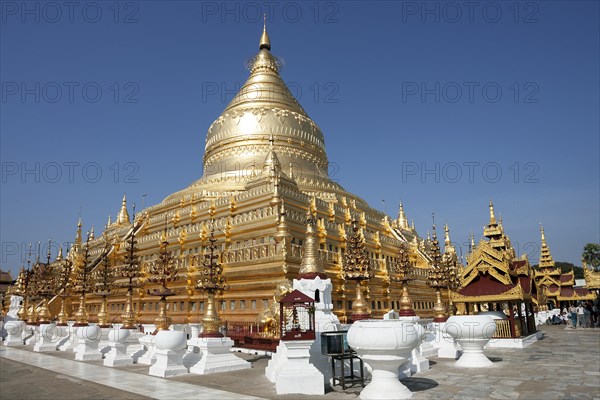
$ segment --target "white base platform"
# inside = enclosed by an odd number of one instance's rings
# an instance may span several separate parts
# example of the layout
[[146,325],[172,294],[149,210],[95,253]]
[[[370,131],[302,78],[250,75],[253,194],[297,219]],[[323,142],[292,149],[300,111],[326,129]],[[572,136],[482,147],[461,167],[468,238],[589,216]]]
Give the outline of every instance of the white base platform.
[[[139,353],[135,353],[132,356],[134,363],[145,365],[151,365],[155,362],[156,358],[156,352],[155,340],[155,336],[151,335],[144,335],[139,339],[139,343],[143,345],[143,350]],[[137,354],[137,358],[135,355]]]
[[188,343],[198,347],[202,355],[200,359],[197,363],[190,367],[190,373],[205,375],[206,374],[246,369],[251,367],[250,363],[238,357],[230,351],[234,343],[229,337],[222,338],[198,338],[190,339]]
[[189,373],[187,369],[183,364],[183,356],[185,352],[185,348],[177,351],[157,349],[156,352],[156,362],[149,368],[149,375],[165,378]]
[[437,357],[441,358],[445,358],[456,359],[460,356],[460,352],[458,349],[452,336],[451,336],[446,332],[445,325],[447,323],[433,323],[435,338],[434,342],[432,344],[437,350]]
[[75,353],[75,360],[80,361],[94,361],[102,359],[103,355],[98,349],[99,342],[95,341],[90,341],[88,342],[84,341],[80,341],[74,349]]
[[109,342],[109,351],[106,353],[103,365],[111,367],[127,365],[133,364],[133,358],[126,353],[126,347],[124,344],[116,342]]
[[280,341],[277,350],[265,371],[268,379],[275,384],[277,395],[284,394],[325,395],[325,377],[315,366],[310,363],[310,350],[314,341],[310,340],[304,341]]
[[520,338],[493,339],[492,338],[485,348],[525,348],[541,339],[542,339],[543,335],[541,331],[535,333],[526,337]]

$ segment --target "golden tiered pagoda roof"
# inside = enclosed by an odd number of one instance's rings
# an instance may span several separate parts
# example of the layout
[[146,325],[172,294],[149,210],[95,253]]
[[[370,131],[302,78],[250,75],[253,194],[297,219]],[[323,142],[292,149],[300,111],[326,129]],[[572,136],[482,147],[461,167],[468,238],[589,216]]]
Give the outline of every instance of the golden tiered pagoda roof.
[[489,224],[484,228],[484,235],[488,240],[483,240],[479,242],[467,257],[467,265],[461,273],[462,287],[453,296],[454,302],[489,302],[515,300],[529,300],[536,295],[536,289],[532,282],[531,270],[526,255],[518,259],[515,255],[515,251],[503,229],[502,223],[497,221],[495,217],[493,204],[490,200],[489,208],[490,216]]
[[535,272],[534,276],[537,288],[544,291],[546,297],[550,300],[555,299],[555,306],[561,301],[593,300],[596,296],[586,288],[575,288],[575,281],[574,272],[568,273],[562,273],[560,269],[556,267],[548,245],[546,241],[544,228],[540,226],[541,240],[541,247],[539,265],[539,269]]

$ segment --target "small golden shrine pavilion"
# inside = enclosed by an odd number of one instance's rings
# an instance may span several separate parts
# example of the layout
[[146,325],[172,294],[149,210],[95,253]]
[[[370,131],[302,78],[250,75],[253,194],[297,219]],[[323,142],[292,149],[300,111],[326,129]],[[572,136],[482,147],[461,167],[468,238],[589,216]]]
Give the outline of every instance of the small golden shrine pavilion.
[[544,229],[541,226],[541,249],[540,254],[539,269],[535,271],[534,276],[539,295],[536,301],[540,309],[553,308],[557,307],[562,308],[570,304],[582,301],[594,300],[596,295],[585,287],[575,288],[575,281],[574,272],[567,273],[563,273],[556,266],[546,241]]
[[526,256],[517,258],[509,238],[504,232],[502,223],[497,221],[494,214],[494,207],[491,200],[489,205],[490,219],[489,223],[484,229],[484,235],[488,240],[483,240],[473,247],[467,258],[467,265],[461,273],[462,287],[452,294],[452,299],[457,308],[458,314],[469,314],[487,311],[502,311],[509,319],[496,322],[498,326],[496,337],[514,337],[527,336],[535,332],[533,301],[536,295],[536,288],[533,282],[532,272]]

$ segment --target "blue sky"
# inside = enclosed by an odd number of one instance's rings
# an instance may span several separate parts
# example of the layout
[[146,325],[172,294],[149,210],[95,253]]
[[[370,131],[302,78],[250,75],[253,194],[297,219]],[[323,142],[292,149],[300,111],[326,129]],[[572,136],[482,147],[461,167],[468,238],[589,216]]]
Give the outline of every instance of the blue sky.
[[479,239],[488,217],[487,204],[491,198],[518,253],[526,253],[534,264],[539,256],[539,222],[543,222],[554,259],[578,264],[584,243],[600,241],[599,3],[595,1],[493,2],[319,2],[83,1],[67,7],[63,2],[1,2],[0,7],[0,77],[2,92],[0,116],[2,180],[0,199],[2,268],[16,271],[26,255],[27,242],[72,242],[80,209],[86,230],[93,224],[100,233],[110,213],[114,218],[124,191],[132,203],[152,205],[201,176],[205,132],[249,74],[244,63],[257,52],[263,12],[268,13],[272,52],[284,61],[282,75],[307,112],[324,131],[332,176],[347,189],[395,217],[399,200],[423,237],[430,228],[433,210],[438,224],[449,223],[453,240],[462,247],[471,231]]

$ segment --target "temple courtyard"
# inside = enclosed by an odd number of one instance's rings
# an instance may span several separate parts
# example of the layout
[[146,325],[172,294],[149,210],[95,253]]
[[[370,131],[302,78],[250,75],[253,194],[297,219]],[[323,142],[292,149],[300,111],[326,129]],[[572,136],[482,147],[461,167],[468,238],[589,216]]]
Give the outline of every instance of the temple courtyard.
[[[101,362],[85,362],[73,361],[73,352],[33,353],[29,347],[2,347],[0,349],[0,398],[5,399],[45,399],[50,398],[73,399],[142,399],[146,398],[167,399],[247,399],[256,398],[279,399],[295,399],[323,397],[329,399],[354,399],[359,397],[360,386],[343,390],[337,385],[324,396],[277,395],[273,384],[268,381],[264,373],[269,357],[264,355],[237,353],[252,364],[252,369],[201,376],[190,374],[167,379],[147,376],[148,366],[138,365],[116,368],[103,367]],[[401,381],[414,392],[416,399],[600,399],[600,329],[567,329],[563,326],[540,326],[544,339],[524,349],[490,349],[485,352],[494,363],[492,368],[460,369],[454,366],[454,360],[431,357],[431,369]]]

